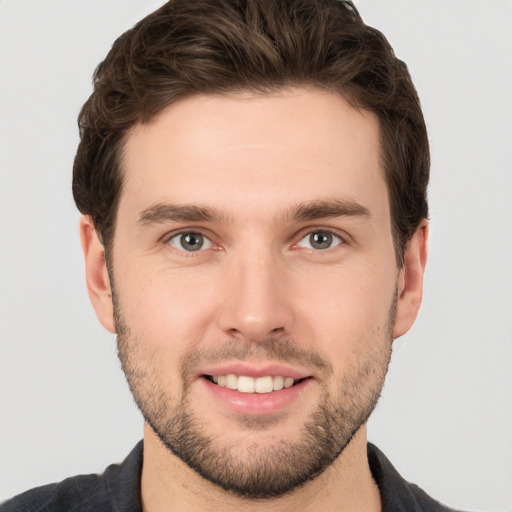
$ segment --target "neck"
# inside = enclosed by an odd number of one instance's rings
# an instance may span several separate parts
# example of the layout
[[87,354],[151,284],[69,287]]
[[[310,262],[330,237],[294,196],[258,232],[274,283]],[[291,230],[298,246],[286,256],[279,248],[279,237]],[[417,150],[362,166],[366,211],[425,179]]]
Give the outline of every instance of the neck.
[[261,511],[262,507],[267,511],[293,511],[300,510],[305,512],[322,510],[326,512],[343,510],[345,512],[358,511],[379,512],[381,508],[379,491],[372,477],[367,458],[366,435],[366,426],[362,427],[354,436],[349,444],[332,465],[316,478],[284,496],[267,500],[250,500],[238,497],[205,480],[169,451],[161,442],[149,426],[144,426],[144,455],[141,488],[143,512],[170,512],[174,511],[193,512],[199,511],[224,512],[228,510]]

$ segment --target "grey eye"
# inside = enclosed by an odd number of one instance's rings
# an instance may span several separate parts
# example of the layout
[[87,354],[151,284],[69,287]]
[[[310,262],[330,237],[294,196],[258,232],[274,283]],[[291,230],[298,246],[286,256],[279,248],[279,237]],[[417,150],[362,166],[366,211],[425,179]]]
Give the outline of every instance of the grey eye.
[[174,236],[170,239],[168,243],[173,247],[179,250],[183,250],[189,252],[193,252],[210,248],[211,246],[211,241],[200,233],[194,232],[189,232],[187,233],[181,233]]
[[339,237],[332,233],[328,231],[319,231],[312,232],[307,235],[299,242],[298,246],[300,247],[317,250],[325,250],[338,245],[343,242]]

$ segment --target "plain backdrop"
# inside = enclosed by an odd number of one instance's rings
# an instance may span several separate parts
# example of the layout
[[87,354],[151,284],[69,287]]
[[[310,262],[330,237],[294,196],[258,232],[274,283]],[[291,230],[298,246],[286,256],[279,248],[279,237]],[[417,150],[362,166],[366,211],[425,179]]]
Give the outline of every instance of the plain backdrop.
[[[386,0],[359,0],[356,4],[367,22],[385,32],[399,57],[408,63],[422,100],[432,147],[431,240],[423,308],[413,330],[397,343],[383,397],[370,423],[369,436],[388,456],[402,475],[453,507],[491,512],[512,510],[512,6],[511,0]],[[75,117],[91,90],[91,73],[118,35],[164,2],[143,0],[0,0],[0,498],[75,474],[102,471],[109,463],[122,460],[141,435],[142,422],[129,393],[115,356],[115,339],[99,326],[87,296],[77,228],[79,217],[71,197],[71,167],[78,139]]]

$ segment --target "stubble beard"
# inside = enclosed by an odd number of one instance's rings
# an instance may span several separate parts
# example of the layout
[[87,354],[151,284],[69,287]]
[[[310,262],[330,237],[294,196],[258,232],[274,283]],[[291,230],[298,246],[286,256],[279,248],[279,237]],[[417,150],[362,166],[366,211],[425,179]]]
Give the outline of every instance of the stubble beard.
[[[392,335],[396,312],[396,297],[390,309],[385,339],[365,340],[366,350],[361,356],[356,367],[342,378],[335,397],[324,391],[315,409],[309,416],[296,439],[282,439],[271,444],[254,442],[243,449],[208,432],[212,418],[201,418],[196,414],[188,392],[187,369],[201,357],[192,353],[182,365],[182,388],[179,402],[166,391],[156,369],[157,354],[150,354],[141,339],[131,334],[113,293],[116,325],[118,336],[118,353],[124,373],[136,403],[146,421],[169,451],[208,481],[237,496],[248,499],[269,499],[284,495],[318,476],[336,460],[358,430],[366,423],[380,396],[391,355]],[[241,360],[253,356],[256,349],[258,357],[265,356],[268,360],[319,362],[328,375],[331,365],[314,352],[299,350],[291,340],[269,340],[255,347],[248,342],[227,343],[217,355]],[[244,427],[256,431],[272,427],[270,421],[246,421]]]

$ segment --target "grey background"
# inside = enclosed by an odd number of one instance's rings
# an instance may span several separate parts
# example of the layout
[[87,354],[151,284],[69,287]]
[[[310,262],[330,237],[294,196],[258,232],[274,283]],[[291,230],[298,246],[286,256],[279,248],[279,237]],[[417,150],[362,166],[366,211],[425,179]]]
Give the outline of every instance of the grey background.
[[[368,427],[370,439],[380,446],[403,475],[449,505],[470,510],[495,511],[512,510],[512,128],[512,3],[508,0],[479,1],[475,0],[360,0],[356,3],[366,21],[383,31],[410,68],[424,107],[432,144],[431,241],[423,309],[411,333],[398,342],[383,397]],[[77,229],[78,217],[70,193],[72,161],[77,142],[76,115],[90,91],[90,75],[117,35],[164,2],[137,0],[1,0],[0,11],[0,499],[34,486],[58,480],[73,474],[101,471],[108,463],[121,460],[141,436],[142,422],[129,394],[115,356],[115,339],[100,327],[87,298]]]

